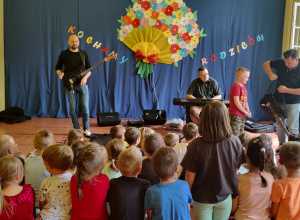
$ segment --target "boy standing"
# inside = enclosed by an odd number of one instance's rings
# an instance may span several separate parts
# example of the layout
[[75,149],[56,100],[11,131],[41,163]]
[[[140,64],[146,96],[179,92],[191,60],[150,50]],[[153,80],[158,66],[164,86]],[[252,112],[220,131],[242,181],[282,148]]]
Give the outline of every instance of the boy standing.
[[74,156],[72,150],[69,146],[61,144],[56,145],[52,145],[46,148],[42,154],[45,166],[47,171],[53,175],[52,177],[44,179],[41,185],[39,195],[40,214],[39,215],[38,220],[43,219],[58,219],[65,220],[70,219],[70,214],[72,206],[71,201],[70,182],[72,175],[69,170],[73,162],[73,158]]
[[156,150],[153,156],[152,160],[154,172],[159,176],[160,183],[154,185],[148,188],[146,192],[145,199],[145,210],[147,210],[148,220],[163,219],[190,219],[190,204],[193,203],[191,192],[188,184],[186,181],[178,180],[177,181],[173,179],[174,174],[177,170],[178,161],[177,156],[175,152],[172,148],[167,147],[163,147]]
[[230,103],[229,110],[230,124],[232,128],[233,134],[237,136],[244,131],[245,123],[245,118],[246,116],[251,117],[251,112],[250,112],[248,104],[247,91],[245,84],[246,84],[249,78],[250,71],[245,68],[241,67],[237,69],[236,74],[236,81],[232,86],[230,90]]
[[34,135],[33,142],[35,150],[37,151],[37,155],[34,155],[26,160],[24,168],[25,184],[31,184],[32,188],[34,189],[36,198],[35,203],[35,207],[38,208],[39,206],[39,202],[38,198],[40,186],[42,181],[46,178],[49,178],[51,175],[46,169],[43,161],[42,154],[45,148],[53,144],[53,134],[51,131],[47,130],[42,130],[40,131]]
[[122,176],[118,178],[110,179],[110,188],[107,197],[109,202],[110,210],[110,219],[113,220],[125,219],[136,220],[144,220],[144,198],[146,189],[150,186],[149,182],[145,180],[136,178],[137,174],[141,172],[142,160],[142,155],[139,149],[135,147],[131,147],[124,150],[119,154],[118,159],[117,166],[122,174]]
[[273,185],[271,199],[272,203],[271,210],[271,217],[277,220],[290,219],[300,219],[300,205],[299,201],[300,183],[300,142],[287,142],[281,146],[279,154],[280,158],[280,162],[286,169],[287,173],[287,177],[277,181]]

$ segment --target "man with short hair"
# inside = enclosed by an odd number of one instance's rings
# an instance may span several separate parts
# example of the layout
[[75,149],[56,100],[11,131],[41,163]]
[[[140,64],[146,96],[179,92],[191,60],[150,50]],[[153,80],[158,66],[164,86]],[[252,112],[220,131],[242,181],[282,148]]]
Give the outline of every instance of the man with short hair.
[[[221,99],[221,95],[222,93],[220,88],[216,80],[210,77],[209,76],[208,70],[203,66],[198,69],[198,78],[192,81],[192,82],[187,92],[186,98],[191,99]],[[199,123],[199,115],[203,107],[199,106],[191,106],[190,110],[191,114],[190,115],[191,119],[194,123],[198,125]]]
[[[298,135],[299,131],[299,119],[300,97],[300,74],[299,55],[297,49],[289,49],[283,53],[284,58],[268,61],[263,64],[264,69],[266,73],[272,81],[278,79],[278,87],[274,95],[276,100],[279,107],[286,110],[287,115],[287,119],[281,118],[283,122],[288,124],[288,129],[291,134]],[[276,128],[277,134],[279,141],[279,145],[282,145],[286,140],[286,135],[284,131],[278,122],[276,122]],[[272,68],[276,70],[277,74],[272,73]],[[286,105],[283,104],[285,101]]]
[[[87,81],[92,72],[88,72],[80,81],[80,85],[71,91],[65,86],[66,95],[67,94],[70,106],[70,113],[74,129],[80,129],[77,112],[77,108],[79,103],[77,103],[77,94],[79,95],[79,99],[81,106],[82,117],[84,134],[85,136],[89,137],[91,134],[89,130],[89,93]],[[82,65],[84,65],[86,70],[91,67],[88,55],[85,51],[79,50],[79,39],[76,34],[71,34],[68,40],[69,49],[62,51],[60,55],[55,69],[60,79],[62,79],[65,75],[64,73],[70,73],[75,71]],[[64,72],[62,72],[61,70],[64,65]]]

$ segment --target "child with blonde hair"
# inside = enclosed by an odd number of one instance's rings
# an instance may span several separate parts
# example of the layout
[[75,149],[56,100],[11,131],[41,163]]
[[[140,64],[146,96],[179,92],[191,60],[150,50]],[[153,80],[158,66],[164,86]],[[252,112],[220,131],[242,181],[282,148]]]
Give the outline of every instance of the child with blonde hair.
[[70,182],[72,175],[69,170],[73,162],[74,156],[72,150],[69,146],[62,144],[56,144],[48,147],[43,151],[42,156],[46,169],[52,176],[43,180],[40,187],[39,196],[39,201],[40,211],[39,215],[38,220],[45,219],[70,219],[70,214],[72,206],[71,201]]
[[122,151],[119,156],[117,165],[122,175],[120,178],[111,179],[110,184],[110,188],[108,194],[108,199],[111,212],[110,218],[111,220],[128,219],[144,219],[144,197],[146,189],[150,186],[149,182],[145,180],[137,178],[137,174],[141,172],[142,162],[142,155],[139,149],[135,147],[131,147]]
[[173,133],[170,133],[166,134],[164,138],[164,142],[165,146],[168,146],[173,148],[175,145],[179,143],[179,136],[177,134]]
[[0,138],[0,158],[5,156],[9,154],[14,154],[18,152],[19,150],[17,145],[13,137],[9,135],[2,135]]
[[269,143],[265,142],[262,137],[257,137],[250,140],[247,150],[246,156],[249,169],[248,173],[238,175],[238,183],[239,193],[238,197],[234,198],[232,202],[232,213],[236,213],[234,215],[235,219],[239,220],[244,219],[269,219],[269,211],[270,199],[272,188],[274,181],[274,177],[269,173],[265,171],[265,164],[266,152],[269,147]]
[[141,149],[142,149],[143,152],[145,152],[144,145],[145,139],[147,135],[148,137],[148,135],[156,132],[152,129],[147,127],[141,127],[140,130],[140,140],[141,140],[139,145],[137,146]]
[[65,140],[65,144],[68,144],[66,145],[71,146],[73,142],[78,141],[83,141],[84,133],[79,129],[71,129],[68,133],[67,139]]
[[116,139],[114,138],[120,139],[124,141],[126,147],[130,145],[125,141],[125,132],[126,130],[124,126],[122,125],[116,125],[114,126],[110,129],[110,135],[111,139]]
[[109,188],[109,181],[108,177],[104,174],[102,174],[102,170],[107,160],[107,153],[104,147],[94,142],[92,143],[87,143],[80,151],[78,157],[81,159],[77,161],[77,167],[76,174],[72,176],[71,181],[72,210],[71,220],[92,219],[108,219],[108,213],[106,207],[106,198],[107,192]]
[[23,219],[34,220],[34,208],[35,198],[34,191],[28,183],[22,186],[19,185],[23,178],[23,165],[21,161],[17,157],[10,155],[0,158],[0,177],[1,181],[0,194],[0,219]]
[[122,151],[126,149],[124,141],[123,141],[120,139],[113,139],[106,145],[106,149],[108,154],[108,159],[109,161],[105,166],[102,171],[102,173],[107,175],[109,179],[110,180],[114,178],[118,178],[118,177],[122,176],[122,175],[116,165],[118,157],[121,152]]
[[45,178],[49,178],[51,175],[46,169],[43,161],[42,154],[45,148],[53,144],[53,140],[54,136],[52,132],[48,130],[42,130],[34,134],[33,140],[33,144],[37,154],[27,158],[27,160],[24,167],[25,181],[26,184],[31,184],[31,187],[34,189],[36,198],[35,201],[35,206],[37,210],[37,212],[39,212],[38,207],[39,209],[39,202],[38,198],[40,186],[42,182]]

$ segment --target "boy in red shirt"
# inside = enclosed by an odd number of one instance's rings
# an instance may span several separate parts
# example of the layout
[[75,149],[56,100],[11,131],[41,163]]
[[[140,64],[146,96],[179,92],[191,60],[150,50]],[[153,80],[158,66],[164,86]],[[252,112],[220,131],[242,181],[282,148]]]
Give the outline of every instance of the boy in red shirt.
[[247,95],[248,97],[247,90],[245,84],[246,84],[249,78],[250,71],[245,68],[241,67],[237,69],[236,74],[236,81],[232,86],[230,90],[230,104],[229,108],[230,124],[232,128],[233,134],[237,136],[244,131],[245,123],[245,118],[246,116],[251,117],[251,113],[249,109]]

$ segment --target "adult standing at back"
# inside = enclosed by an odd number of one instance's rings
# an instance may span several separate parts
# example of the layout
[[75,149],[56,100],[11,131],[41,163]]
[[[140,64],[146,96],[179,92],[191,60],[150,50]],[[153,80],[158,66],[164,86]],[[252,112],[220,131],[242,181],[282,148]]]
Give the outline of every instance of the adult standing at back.
[[[272,81],[278,80],[278,87],[274,95],[278,105],[280,107],[283,109],[285,108],[287,113],[287,119],[283,118],[281,120],[285,123],[287,122],[289,132],[292,134],[298,135],[299,131],[299,125],[300,91],[300,74],[299,55],[297,50],[293,49],[289,49],[283,53],[284,58],[268,61],[263,64],[264,69],[266,73]],[[279,141],[279,145],[282,145],[286,140],[286,136],[284,131],[278,122],[276,122],[276,128],[277,134]],[[272,67],[277,71],[277,75],[272,72]],[[284,106],[284,102],[286,103]]]
[[[208,70],[203,66],[198,69],[198,78],[192,81],[192,82],[187,92],[186,98],[191,99],[221,99],[221,95],[222,93],[220,88],[216,80],[210,77],[209,76]],[[202,107],[198,106],[191,106],[190,109],[191,114],[190,115],[192,121],[197,125],[199,124],[199,120],[198,118],[200,113],[202,109]]]
[[212,101],[204,106],[200,119],[199,130],[200,137],[195,139],[190,143],[184,158],[180,165],[186,170],[185,179],[190,186],[194,202],[193,207],[196,219],[201,220],[203,219],[208,220],[213,219],[228,220],[232,206],[232,197],[235,198],[238,194],[238,181],[235,169],[238,167],[239,159],[242,153],[242,146],[238,137],[232,135],[228,111],[224,103],[217,101]]
[[[67,94],[70,106],[70,113],[74,129],[80,129],[78,118],[78,109],[77,94],[79,95],[79,99],[81,107],[84,135],[88,137],[91,135],[89,128],[89,91],[87,83],[88,79],[92,72],[88,72],[85,76],[83,76],[80,82],[80,85],[73,90],[69,90],[69,89],[65,87],[66,94]],[[79,39],[76,34],[71,34],[68,40],[69,49],[62,51],[60,55],[55,69],[60,79],[66,78],[65,73],[70,73],[76,71],[80,66],[84,65],[85,69],[87,69],[91,67],[88,55],[85,51],[79,50]],[[64,65],[64,72],[62,72],[62,68]]]

